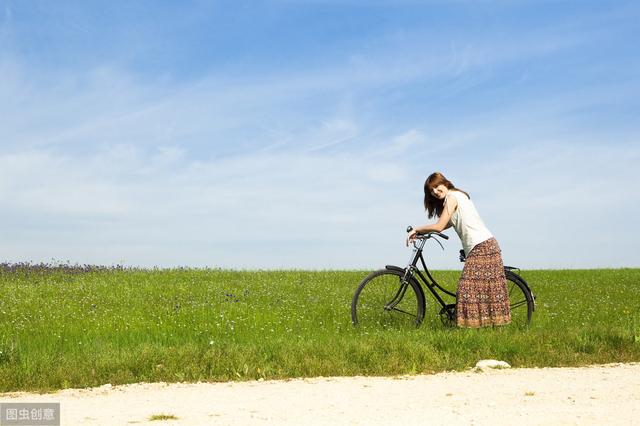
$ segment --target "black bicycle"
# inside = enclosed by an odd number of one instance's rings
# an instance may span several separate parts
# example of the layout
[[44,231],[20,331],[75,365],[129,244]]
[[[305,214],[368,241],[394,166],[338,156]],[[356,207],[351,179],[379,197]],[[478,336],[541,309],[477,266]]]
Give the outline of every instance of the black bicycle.
[[[368,275],[359,285],[352,299],[351,314],[353,325],[384,327],[420,326],[424,318],[426,304],[425,295],[422,286],[426,287],[440,305],[439,316],[445,326],[453,326],[456,322],[455,302],[456,294],[447,290],[438,284],[429,271],[423,256],[423,249],[427,241],[431,239],[435,241],[444,249],[437,237],[448,239],[446,235],[434,231],[417,236],[413,242],[413,251],[406,268],[389,265]],[[528,284],[516,271],[520,269],[510,266],[504,266],[510,302],[512,325],[525,327],[530,324],[535,307],[535,297]],[[464,251],[460,250],[460,260],[464,262]],[[453,297],[453,303],[447,303],[444,298]],[[418,269],[418,260],[422,264],[423,270]],[[412,231],[410,226],[406,232]]]

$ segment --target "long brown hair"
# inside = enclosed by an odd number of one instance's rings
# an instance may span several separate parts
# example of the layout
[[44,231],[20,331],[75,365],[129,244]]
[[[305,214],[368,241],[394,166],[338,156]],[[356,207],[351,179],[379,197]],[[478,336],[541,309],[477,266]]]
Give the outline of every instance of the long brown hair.
[[450,190],[455,190],[464,193],[470,200],[470,197],[468,193],[455,187],[453,183],[447,179],[441,172],[434,172],[426,180],[424,186],[424,206],[428,213],[428,218],[431,218],[435,216],[440,217],[444,208],[444,201],[437,198],[432,195],[431,190],[442,184],[443,185]]

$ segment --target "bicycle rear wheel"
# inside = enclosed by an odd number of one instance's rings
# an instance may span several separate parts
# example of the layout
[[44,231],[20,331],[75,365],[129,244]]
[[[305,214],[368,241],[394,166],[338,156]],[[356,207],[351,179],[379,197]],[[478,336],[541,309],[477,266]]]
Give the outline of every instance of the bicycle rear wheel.
[[510,271],[506,271],[506,282],[509,295],[511,314],[511,323],[516,326],[526,327],[530,324],[534,308],[534,303],[533,296],[522,278]]
[[360,283],[353,297],[351,310],[352,324],[366,327],[399,328],[415,328],[421,323],[424,317],[424,296],[417,282],[413,279],[403,283],[404,272],[386,269],[382,269],[371,273]]

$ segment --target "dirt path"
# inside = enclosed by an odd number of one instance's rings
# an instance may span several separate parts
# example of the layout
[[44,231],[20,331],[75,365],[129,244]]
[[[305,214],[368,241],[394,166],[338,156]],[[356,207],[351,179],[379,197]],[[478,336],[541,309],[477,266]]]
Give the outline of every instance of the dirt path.
[[[62,425],[125,425],[130,424],[211,425],[275,424],[300,425],[357,424],[361,425],[386,424],[456,424],[578,425],[593,424],[640,425],[640,363],[630,364],[614,364],[579,368],[506,369],[478,373],[469,372],[389,378],[369,377],[299,379],[294,380],[230,383],[167,384],[162,383],[99,387],[90,389],[72,389],[44,395],[25,393],[0,394],[0,402],[61,402]],[[173,414],[178,420],[148,421],[153,414]]]

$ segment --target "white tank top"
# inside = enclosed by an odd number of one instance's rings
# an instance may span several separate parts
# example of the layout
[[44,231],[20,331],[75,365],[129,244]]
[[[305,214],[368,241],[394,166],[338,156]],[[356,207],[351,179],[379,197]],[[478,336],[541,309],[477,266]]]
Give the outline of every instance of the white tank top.
[[494,237],[481,219],[472,201],[463,193],[455,190],[450,190],[446,198],[453,197],[457,200],[458,207],[449,220],[461,240],[466,256],[478,244]]

